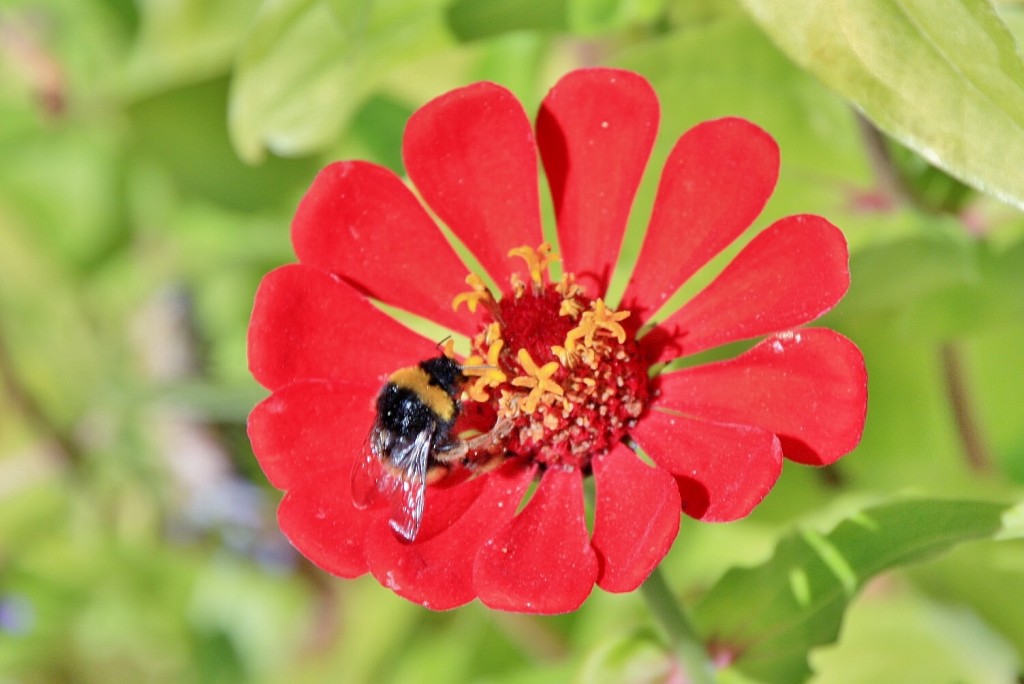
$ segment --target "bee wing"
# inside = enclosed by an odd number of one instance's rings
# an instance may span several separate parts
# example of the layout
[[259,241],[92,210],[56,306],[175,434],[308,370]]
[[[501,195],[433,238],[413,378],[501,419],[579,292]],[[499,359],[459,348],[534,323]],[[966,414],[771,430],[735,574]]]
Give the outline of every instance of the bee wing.
[[427,466],[432,449],[432,431],[425,431],[418,434],[411,440],[400,440],[391,451],[391,467],[382,466],[383,477],[377,480],[378,489],[386,495],[391,507],[390,527],[407,541],[414,540],[420,528],[424,508]]
[[363,446],[361,458],[357,460],[353,467],[351,479],[351,487],[353,503],[357,509],[364,509],[370,507],[378,498],[381,492],[378,484],[384,476],[384,467],[380,456],[383,452],[383,438],[379,427],[375,425],[365,441]]
[[354,466],[352,473],[352,497],[354,505],[360,509],[365,509],[381,498],[387,501],[391,509],[390,526],[407,541],[413,541],[419,529],[424,508],[427,467],[432,449],[433,431],[424,431],[409,439],[399,437],[375,426],[368,438],[361,457]]

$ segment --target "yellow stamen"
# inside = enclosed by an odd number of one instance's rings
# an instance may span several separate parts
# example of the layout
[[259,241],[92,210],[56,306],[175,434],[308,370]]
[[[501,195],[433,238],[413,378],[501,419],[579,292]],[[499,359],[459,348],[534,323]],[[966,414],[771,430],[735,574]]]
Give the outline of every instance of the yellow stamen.
[[577,319],[582,308],[581,304],[576,299],[566,298],[560,302],[559,316],[566,316]]
[[500,368],[498,364],[500,354],[504,344],[504,340],[498,340],[490,345],[486,360],[479,356],[471,356],[464,365],[476,367],[464,367],[463,373],[468,376],[476,376],[477,378],[466,390],[467,396],[474,401],[483,402],[489,399],[487,388],[498,387],[507,380],[507,376]]
[[526,283],[518,273],[513,273],[510,278],[510,282],[513,292],[514,299],[520,299],[526,293]]
[[563,366],[569,368],[573,366],[574,356],[575,356],[572,350],[559,346],[555,345],[550,348],[552,352]]
[[551,379],[560,367],[558,361],[552,361],[539,368],[526,349],[520,349],[517,358],[526,375],[514,378],[510,383],[515,386],[530,388],[530,393],[520,406],[525,413],[532,413],[543,398],[546,392],[560,396],[564,394],[563,388]]
[[575,283],[575,275],[571,273],[565,273],[556,285],[556,290],[564,299],[573,298],[583,293],[583,288]]
[[484,342],[489,347],[498,341],[502,341],[502,329],[500,323],[494,322],[489,324],[485,330],[484,337]]
[[592,340],[595,332],[593,324],[592,318],[585,314],[577,327],[572,329],[567,333],[564,345],[564,349],[575,351],[578,345],[579,339]]
[[501,389],[498,401],[498,412],[499,416],[503,416],[510,419],[515,418],[521,414],[518,394],[515,394],[505,389]]
[[544,242],[535,250],[527,246],[518,247],[509,251],[508,256],[512,257],[517,256],[523,259],[526,263],[530,273],[531,279],[535,286],[541,286],[543,283],[543,274],[550,264],[559,260],[559,256],[551,253],[551,244]]
[[459,294],[454,297],[452,304],[453,310],[457,310],[459,306],[462,302],[466,302],[468,308],[471,313],[476,313],[478,304],[483,303],[492,302],[493,298],[480,276],[471,273],[466,277],[465,281],[473,290]]
[[598,332],[605,331],[615,337],[620,344],[626,340],[626,332],[624,328],[619,322],[630,315],[629,311],[616,312],[606,307],[603,300],[599,298],[592,303],[592,310],[582,314],[579,325],[567,334],[564,347],[568,349],[574,349],[581,338],[585,347],[591,347]]
[[464,391],[464,398],[480,403],[488,401],[490,397],[484,386],[482,386],[479,379],[467,387]]
[[611,309],[608,309],[602,299],[598,298],[593,302],[593,313],[596,326],[611,333],[620,344],[624,343],[626,338],[626,332],[624,328],[619,322],[628,318],[631,312],[627,311],[617,312]]

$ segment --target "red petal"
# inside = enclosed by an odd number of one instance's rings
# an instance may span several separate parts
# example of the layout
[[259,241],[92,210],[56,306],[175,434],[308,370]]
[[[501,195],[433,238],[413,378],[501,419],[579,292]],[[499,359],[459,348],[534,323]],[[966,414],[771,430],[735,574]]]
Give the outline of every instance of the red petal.
[[833,462],[856,446],[862,434],[866,410],[867,378],[862,354],[852,342],[835,332],[824,329],[800,329],[770,336],[747,352],[735,359],[659,375],[660,396],[657,406],[718,422],[751,425],[766,429],[779,436],[785,457],[805,464],[824,465]]
[[479,478],[449,488],[433,487],[428,489],[423,525],[415,543],[404,543],[388,530],[384,533],[368,535],[366,551],[371,570],[381,583],[405,598],[435,610],[447,610],[469,602],[476,597],[473,581],[473,565],[476,554],[487,538],[512,517],[533,475],[533,469],[524,467],[521,462],[508,462],[500,468]]
[[508,250],[525,245],[535,247],[543,240],[540,222],[536,149],[531,125],[522,107],[511,92],[493,83],[477,83],[440,96],[419,109],[409,120],[404,135],[404,161],[409,175],[427,203],[472,252],[500,287],[507,286],[508,278],[523,265],[508,258]]
[[675,347],[661,343],[651,356],[659,361],[697,352],[719,345],[791,328],[813,320],[832,308],[849,288],[848,252],[845,238],[840,230],[819,216],[800,215],[781,219],[755,237],[707,288],[658,326],[664,331],[652,338],[677,340]]
[[374,511],[360,511],[353,506],[350,487],[352,461],[328,475],[323,473],[312,475],[294,486],[284,497],[278,510],[278,520],[282,531],[292,544],[307,558],[325,571],[344,577],[356,577],[366,572],[368,568],[364,551],[364,540],[368,529],[377,526],[388,527],[381,509]]
[[374,515],[356,510],[351,499],[351,469],[361,462],[361,451],[372,421],[372,400],[375,390],[354,384],[307,381],[283,387],[258,405],[249,416],[248,429],[254,452],[268,478],[276,487],[289,489],[280,505],[277,516],[283,533],[302,554],[324,570],[345,577],[354,577],[365,573],[367,569],[363,546],[366,528],[373,523]]
[[682,499],[682,509],[687,515],[708,522],[730,521],[745,517],[765,497],[779,477],[782,467],[782,449],[778,439],[769,431],[752,426],[715,423],[652,410],[631,431],[643,450],[658,465],[675,476]]
[[248,334],[249,367],[257,381],[272,390],[299,379],[338,379],[343,381],[353,378],[381,381],[394,370],[437,354],[436,343],[418,336],[370,304],[366,299],[336,277],[316,268],[294,264],[278,268],[265,276],[257,291]]
[[775,141],[763,130],[743,119],[725,118],[700,124],[684,134],[670,154],[663,171],[648,231],[635,270],[622,300],[645,319],[652,314],[694,273],[743,232],[759,214],[774,188],[778,176],[779,154]]
[[627,447],[620,445],[606,455],[592,460],[596,486],[596,502],[593,543],[600,565],[599,585],[608,592],[627,592],[636,589],[657,565],[669,550],[677,534],[680,521],[680,497],[674,478],[666,471],[648,466]]
[[658,99],[647,81],[635,73],[613,69],[595,68],[573,71],[559,81],[546,97],[537,119],[537,138],[554,201],[557,218],[560,254],[567,270],[596,297],[604,295],[615,264],[635,193],[655,140],[659,116]]
[[597,559],[589,541],[585,518],[581,474],[577,471],[552,468],[545,472],[533,497],[521,512],[487,541],[477,556],[473,574],[475,586],[483,603],[492,608],[512,611],[545,614],[563,613],[577,609],[591,592],[598,573]]
[[322,170],[300,204],[292,225],[292,241],[300,262],[336,273],[362,293],[467,334],[475,331],[468,318],[451,310],[451,299],[457,293],[468,289],[464,282],[467,269],[414,196],[398,177],[388,169],[365,162],[336,162]]
[[283,387],[255,407],[248,418],[248,432],[254,453],[269,481],[278,489],[289,489],[294,483],[307,479],[310,474],[350,467],[349,460],[360,455],[373,421],[373,400],[379,388],[353,384],[318,381],[304,381]]

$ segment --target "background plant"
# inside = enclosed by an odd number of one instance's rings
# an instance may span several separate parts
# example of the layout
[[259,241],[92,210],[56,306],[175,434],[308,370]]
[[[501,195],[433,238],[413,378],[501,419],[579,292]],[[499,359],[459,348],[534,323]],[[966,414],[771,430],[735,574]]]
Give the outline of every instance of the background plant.
[[[223,0],[8,0],[0,10],[0,682],[435,681],[439,672],[452,682],[659,681],[672,667],[671,643],[638,595],[596,594],[575,614],[546,619],[493,613],[476,604],[445,614],[428,613],[367,581],[339,582],[304,564],[275,531],[276,495],[263,481],[244,437],[244,416],[263,395],[245,369],[245,331],[255,286],[265,271],[292,258],[287,229],[296,203],[319,167],[334,159],[365,158],[401,171],[400,137],[407,116],[430,97],[476,79],[496,80],[513,90],[531,112],[558,75],[578,65],[601,64],[635,69],[651,81],[663,103],[662,132],[650,168],[658,169],[675,135],[703,119],[736,114],[758,122],[779,141],[783,156],[780,185],[755,228],[791,212],[819,212],[844,229],[851,246],[852,290],[823,323],[853,338],[865,353],[871,380],[868,424],[859,450],[823,472],[792,468],[752,517],[724,527],[684,521],[680,539],[663,565],[668,592],[692,606],[699,633],[720,647],[741,637],[762,644],[722,673],[722,681],[823,682],[1012,682],[1024,659],[1024,547],[1019,539],[1024,461],[1024,417],[1018,380],[1024,373],[1024,70],[1020,50],[1024,5],[980,0],[832,2],[537,0]],[[645,218],[655,190],[647,177],[633,215]]]

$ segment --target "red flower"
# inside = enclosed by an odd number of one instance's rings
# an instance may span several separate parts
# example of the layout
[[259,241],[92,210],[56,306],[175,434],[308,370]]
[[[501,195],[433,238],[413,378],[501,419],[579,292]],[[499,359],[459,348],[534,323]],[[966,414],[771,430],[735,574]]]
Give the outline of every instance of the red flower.
[[[249,417],[249,436],[268,480],[287,492],[279,509],[280,526],[295,546],[322,569],[347,578],[370,572],[399,595],[434,609],[450,609],[477,598],[493,608],[542,613],[573,611],[597,584],[611,593],[634,590],[666,554],[678,531],[680,511],[707,522],[740,519],[763,499],[780,474],[783,456],[806,465],[829,465],[860,440],[866,410],[866,377],[862,356],[853,343],[828,329],[798,328],[832,308],[848,288],[847,247],[841,232],[820,216],[783,217],[756,236],[711,284],[679,310],[664,316],[658,311],[676,289],[744,231],[758,215],[776,183],[780,156],[771,136],[745,120],[729,118],[702,123],[681,136],[667,160],[641,252],[617,310],[603,302],[636,189],[655,139],[660,107],[648,83],[636,74],[606,68],[570,72],[546,96],[534,131],[518,100],[497,84],[479,83],[442,95],[412,115],[404,135],[404,157],[409,176],[427,205],[468,248],[502,291],[497,297],[477,275],[464,280],[467,269],[413,193],[389,170],[364,162],[335,163],[322,171],[299,206],[291,231],[299,262],[268,273],[257,292],[248,340],[252,374],[273,393]],[[479,364],[463,398],[464,413],[503,421],[497,467],[470,476],[461,468],[427,487],[422,525],[411,544],[391,532],[387,506],[358,509],[352,501],[352,479],[374,418],[374,400],[391,372],[437,355],[436,340],[420,337],[370,303],[371,297],[469,337]],[[542,244],[536,158],[539,149],[553,195],[561,257],[567,276],[551,283],[547,266],[552,257]],[[662,373],[649,380],[652,365],[722,344],[762,336],[766,338],[735,359]],[[594,476],[593,533],[588,532],[583,481]],[[652,467],[633,452],[638,445],[656,466]],[[532,482],[537,488],[520,510]]]

